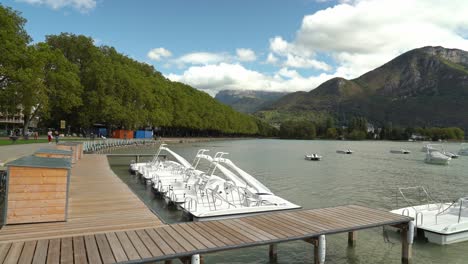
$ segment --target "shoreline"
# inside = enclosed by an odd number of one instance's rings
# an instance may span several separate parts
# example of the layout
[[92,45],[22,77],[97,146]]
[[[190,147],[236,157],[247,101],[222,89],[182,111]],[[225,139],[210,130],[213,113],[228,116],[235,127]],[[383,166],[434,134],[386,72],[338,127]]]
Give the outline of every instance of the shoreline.
[[232,137],[234,138],[226,137],[170,137],[166,138],[158,138],[154,140],[157,141],[169,144],[181,144],[190,143],[207,142],[218,141],[235,140],[254,139],[256,138],[250,137],[245,137],[247,138],[239,137]]

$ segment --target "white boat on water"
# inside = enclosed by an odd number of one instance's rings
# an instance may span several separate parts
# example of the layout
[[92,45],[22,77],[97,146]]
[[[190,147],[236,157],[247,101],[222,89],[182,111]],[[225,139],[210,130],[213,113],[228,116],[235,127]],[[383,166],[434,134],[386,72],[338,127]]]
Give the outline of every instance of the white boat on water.
[[460,149],[458,153],[459,155],[468,156],[468,143],[462,143]]
[[[428,193],[424,187],[418,186],[417,187],[399,188],[397,194],[397,203],[398,197],[403,198],[404,203],[407,207],[400,208],[390,211],[397,214],[408,216],[414,218],[415,228],[421,231],[414,234],[422,233],[429,242],[441,245],[453,244],[459,242],[468,241],[468,197],[463,197],[448,203],[435,201]],[[408,196],[411,192],[414,197],[418,197],[421,199],[412,199]]]
[[149,166],[153,166],[159,163],[160,162],[159,157],[159,155],[164,147],[168,144],[162,144],[160,145],[156,153],[151,161],[147,162],[137,162],[139,163],[132,161],[131,164],[129,166],[129,170],[132,174],[141,173],[140,171],[143,171],[143,168]]
[[440,146],[440,144],[432,144],[427,142],[423,142],[424,145],[423,146],[421,149],[421,152],[426,152],[430,151],[439,150],[438,146]]
[[319,155],[315,153],[313,154],[305,155],[305,159],[307,160],[316,161],[320,161],[322,157],[322,156]]
[[[272,211],[289,210],[301,207],[275,195],[266,187],[249,174],[238,167],[231,160],[222,157],[228,153],[218,152],[213,158],[205,154],[206,150],[199,150],[192,164],[176,153],[163,146],[161,150],[169,153],[177,161],[158,161],[155,165],[142,167],[151,172],[143,171],[143,175],[151,175],[144,178],[151,178],[153,189],[164,197],[167,202],[176,205],[195,221],[201,221],[225,218],[247,214],[254,214]],[[211,164],[208,171],[204,172],[196,168],[203,159]]]
[[450,161],[452,158],[445,155],[438,151],[428,151],[426,154],[425,162],[430,164],[443,165],[448,165]]
[[342,150],[337,150],[336,153],[343,154],[352,154],[353,152],[353,151],[349,149],[346,149]]
[[240,168],[230,160],[220,155],[216,156],[213,160],[214,168],[212,173],[218,170],[228,180],[222,181],[218,181],[218,185],[213,188],[205,188],[205,191],[193,198],[189,199],[185,203],[180,205],[183,210],[191,216],[194,221],[202,221],[227,218],[250,214],[255,214],[273,211],[281,211],[301,208],[301,207],[273,194],[274,193],[251,175]]
[[400,149],[396,150],[390,150],[390,153],[397,154],[410,154],[411,152],[411,151],[404,149]]
[[449,158],[455,159],[459,158],[459,155],[456,154],[451,152],[446,151],[442,151],[441,153],[446,156],[451,157]]

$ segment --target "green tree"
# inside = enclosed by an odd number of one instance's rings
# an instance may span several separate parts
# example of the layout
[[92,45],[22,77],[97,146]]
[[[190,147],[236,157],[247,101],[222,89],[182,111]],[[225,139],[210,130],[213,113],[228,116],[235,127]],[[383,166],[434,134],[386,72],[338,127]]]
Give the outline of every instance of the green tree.
[[338,137],[338,133],[336,128],[332,127],[331,127],[327,129],[326,134],[326,138],[331,139],[336,139]]

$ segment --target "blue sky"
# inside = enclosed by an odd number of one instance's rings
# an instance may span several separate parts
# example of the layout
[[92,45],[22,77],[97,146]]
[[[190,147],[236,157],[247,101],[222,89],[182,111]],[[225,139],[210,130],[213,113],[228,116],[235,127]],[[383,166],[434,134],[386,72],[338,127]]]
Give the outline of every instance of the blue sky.
[[354,78],[382,64],[405,51],[427,45],[440,45],[451,48],[468,49],[466,34],[468,27],[468,2],[461,0],[445,1],[429,0],[342,0],[338,1],[322,0],[200,0],[142,1],[118,0],[6,0],[1,3],[21,12],[28,21],[26,28],[35,42],[44,40],[45,35],[67,32],[92,36],[96,44],[113,46],[119,51],[139,61],[152,64],[167,77],[173,80],[184,82],[213,95],[221,89],[250,89],[284,91],[311,90],[324,81],[335,76]]

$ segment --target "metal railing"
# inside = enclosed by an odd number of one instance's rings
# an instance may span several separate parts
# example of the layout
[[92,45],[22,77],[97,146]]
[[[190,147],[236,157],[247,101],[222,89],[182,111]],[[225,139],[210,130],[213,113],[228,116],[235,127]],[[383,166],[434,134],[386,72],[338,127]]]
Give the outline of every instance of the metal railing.
[[159,143],[159,142],[152,139],[94,139],[96,140],[83,141],[83,151],[90,153],[99,152],[107,150],[111,150],[117,148],[130,146],[149,145],[153,145]]
[[448,212],[449,209],[458,207],[458,224],[460,221],[462,216],[462,212],[464,209],[464,205],[467,204],[468,200],[468,197],[462,197],[457,200],[452,202],[448,207],[436,214],[436,225],[438,222],[438,217]]
[[[396,203],[397,208],[399,208],[399,197],[403,198],[403,201],[407,204],[405,205],[411,207],[416,211],[417,211],[415,207],[416,206],[421,205],[425,203],[427,206],[428,211],[429,209],[429,205],[432,204],[439,204],[439,211],[442,204],[434,199],[433,198],[427,191],[423,186],[416,186],[414,187],[404,187],[406,188],[399,187],[398,190],[395,195]],[[405,191],[414,191],[418,192],[417,198],[417,204],[415,204],[409,199],[405,193]]]

